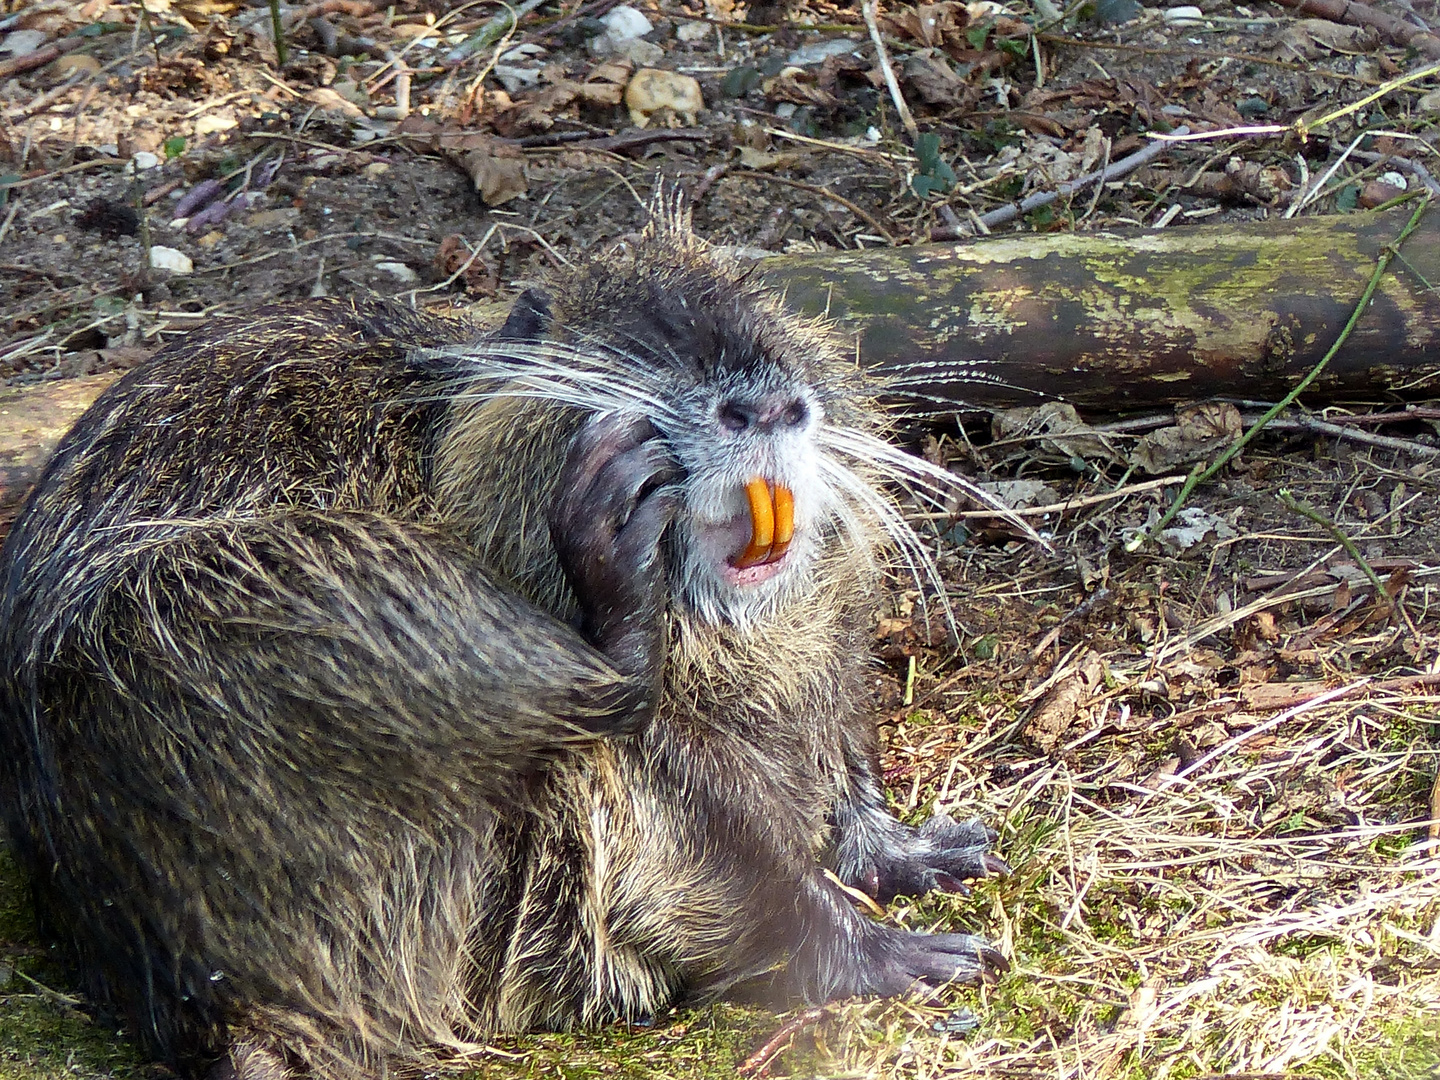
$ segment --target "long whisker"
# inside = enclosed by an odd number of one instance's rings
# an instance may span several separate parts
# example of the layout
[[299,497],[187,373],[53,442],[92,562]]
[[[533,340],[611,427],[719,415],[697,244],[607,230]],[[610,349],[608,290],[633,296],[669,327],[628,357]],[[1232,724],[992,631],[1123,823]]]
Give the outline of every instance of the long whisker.
[[552,343],[495,342],[416,353],[420,359],[461,359],[466,365],[453,376],[450,385],[429,396],[431,400],[459,400],[495,397],[530,397],[593,409],[598,405],[611,408],[639,407],[653,417],[675,416],[673,405],[641,387],[652,381],[638,360],[616,350],[580,349]]
[[[899,558],[922,595],[929,593],[940,598],[948,627],[955,633],[956,625],[943,582],[927,547],[906,521],[895,504],[869,483],[838,462],[822,457],[821,475],[835,490],[848,498],[840,501],[845,508],[840,514],[844,528],[857,534],[863,527],[851,505],[857,505],[878,522],[890,539]],[[928,609],[924,614],[928,629]]]
[[969,479],[908,453],[872,435],[850,428],[828,427],[821,432],[820,438],[823,444],[840,453],[877,464],[894,480],[906,479],[922,489],[927,497],[942,507],[946,496],[958,490],[990,509],[1034,542],[1050,551],[1050,546],[1028,523],[994,495],[985,491]]

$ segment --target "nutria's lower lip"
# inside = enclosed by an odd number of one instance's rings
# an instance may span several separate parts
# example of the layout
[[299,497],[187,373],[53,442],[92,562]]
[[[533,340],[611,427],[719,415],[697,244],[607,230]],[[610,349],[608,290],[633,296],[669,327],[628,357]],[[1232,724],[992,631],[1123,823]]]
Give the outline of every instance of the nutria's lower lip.
[[783,557],[791,541],[794,531],[794,501],[792,492],[783,485],[756,476],[746,484],[745,491],[751,516],[751,538],[744,549],[729,560],[731,568],[742,571],[763,565],[777,564]]
[[725,564],[722,568],[723,578],[732,586],[743,588],[757,585],[779,574],[783,568],[784,560],[782,558],[742,568],[730,563]]

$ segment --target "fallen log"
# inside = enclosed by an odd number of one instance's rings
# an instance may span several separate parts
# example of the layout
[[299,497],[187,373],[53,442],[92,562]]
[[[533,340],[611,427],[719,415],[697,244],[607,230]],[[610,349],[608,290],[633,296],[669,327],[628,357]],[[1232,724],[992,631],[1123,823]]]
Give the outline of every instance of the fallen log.
[[[980,241],[785,258],[764,263],[761,272],[803,310],[828,314],[855,338],[866,363],[898,372],[918,410],[925,402],[950,413],[963,403],[984,408],[1056,396],[1083,408],[1117,412],[1221,395],[1278,399],[1320,360],[1352,313],[1383,248],[1394,240],[1408,217],[1405,211],[1137,232],[1008,236]],[[1404,246],[1404,263],[1384,279],[1367,314],[1306,397],[1309,401],[1346,392],[1421,391],[1440,376],[1440,299],[1421,281],[1440,281],[1440,216],[1432,210]]]
[[[1135,233],[1031,236],[774,259],[758,271],[805,311],[829,314],[853,338],[864,361],[893,375],[898,395],[917,412],[993,407],[1055,396],[1096,410],[1119,411],[1224,395],[1251,398],[1278,398],[1320,359],[1352,312],[1382,248],[1395,238],[1407,216],[1392,212]],[[1440,215],[1429,214],[1404,247],[1404,267],[1384,280],[1370,309],[1306,400],[1347,392],[1418,392],[1440,377],[1440,301],[1419,280],[1440,281]],[[113,376],[93,376],[0,391],[0,536],[61,435]]]

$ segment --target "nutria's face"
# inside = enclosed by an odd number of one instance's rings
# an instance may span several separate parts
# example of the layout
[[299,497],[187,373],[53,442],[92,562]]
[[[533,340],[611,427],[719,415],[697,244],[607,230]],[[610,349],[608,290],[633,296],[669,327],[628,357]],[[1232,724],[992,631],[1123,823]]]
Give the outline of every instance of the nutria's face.
[[837,387],[824,385],[818,373],[840,367],[829,341],[747,296],[708,297],[705,304],[692,304],[681,290],[667,289],[626,329],[633,359],[649,366],[667,384],[664,410],[647,414],[680,470],[681,507],[668,537],[668,567],[675,601],[705,621],[746,625],[812,587],[817,560],[844,534],[835,527],[839,501],[833,490],[835,467],[825,459],[824,436]]
[[672,528],[670,564],[673,587],[680,601],[707,621],[745,624],[808,585],[825,536],[834,534],[826,525],[833,512],[823,479],[817,435],[825,421],[825,406],[813,388],[798,380],[774,380],[760,385],[736,377],[704,381],[684,396],[681,410],[660,430],[683,473],[682,510]]
[[[562,407],[552,424],[541,414],[526,423],[475,421],[480,440],[466,452],[468,490],[511,492],[517,441],[538,447],[529,457],[541,462],[565,451],[555,432],[580,429],[587,414],[617,414],[649,424],[663,444],[671,467],[665,488],[678,497],[678,508],[661,542],[673,604],[705,623],[748,626],[817,588],[820,563],[858,558],[869,566],[886,533],[895,533],[891,504],[864,477],[884,444],[866,433],[865,407],[853,400],[855,374],[824,330],[783,313],[759,291],[716,272],[699,259],[681,266],[656,258],[660,272],[602,276],[598,283],[582,273],[549,296],[530,292],[521,298],[499,335],[466,353],[479,377],[493,380],[496,396],[530,398]],[[509,565],[492,552],[499,568],[521,579],[546,563],[530,545],[548,536],[528,485],[510,495],[515,506],[477,509],[477,521],[540,522]]]

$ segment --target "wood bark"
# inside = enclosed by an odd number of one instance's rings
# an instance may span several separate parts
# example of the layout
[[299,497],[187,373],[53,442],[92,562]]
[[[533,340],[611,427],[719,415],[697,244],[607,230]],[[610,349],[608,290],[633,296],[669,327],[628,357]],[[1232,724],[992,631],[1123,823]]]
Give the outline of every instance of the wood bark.
[[[1277,398],[1315,365],[1348,319],[1381,251],[1398,233],[1408,214],[1399,212],[1114,234],[1019,235],[969,242],[785,258],[765,262],[758,272],[804,311],[826,313],[853,337],[862,360],[894,376],[897,396],[917,412],[989,408],[1054,396],[1107,412],[1217,396]],[[1355,332],[1306,399],[1346,392],[1417,395],[1440,382],[1440,301],[1420,280],[1440,282],[1440,215],[1430,214],[1406,245],[1396,272],[1388,275]],[[114,375],[99,375],[0,391],[0,536],[64,431]]]
[[[944,410],[1012,404],[1047,395],[1103,411],[1121,411],[1221,395],[1274,400],[1319,362],[1349,318],[1384,247],[1392,242],[1410,215],[1403,211],[1139,232],[1008,236],[977,241],[786,258],[764,263],[760,272],[802,310],[828,314],[855,338],[864,362],[888,371],[901,370],[918,397]],[[1346,392],[1421,394],[1440,377],[1440,299],[1423,282],[1440,282],[1440,213],[1431,211],[1412,235],[1351,337],[1306,399]]]

